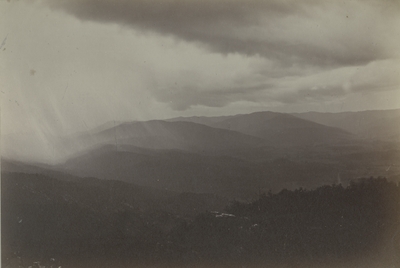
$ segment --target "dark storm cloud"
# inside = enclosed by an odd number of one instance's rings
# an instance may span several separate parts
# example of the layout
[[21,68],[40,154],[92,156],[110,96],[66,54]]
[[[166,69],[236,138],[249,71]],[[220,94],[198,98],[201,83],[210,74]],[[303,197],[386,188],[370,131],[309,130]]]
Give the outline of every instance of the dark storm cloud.
[[[72,0],[68,1],[49,1],[49,6],[55,9],[62,10],[82,20],[115,23],[145,31],[151,31],[200,44],[213,51],[225,54],[230,53],[238,53],[248,55],[257,55],[280,62],[281,64],[288,65],[295,63],[303,65],[331,66],[358,65],[387,57],[385,51],[368,37],[359,32],[346,32],[346,25],[341,24],[336,27],[344,27],[344,35],[340,38],[332,37],[332,44],[320,44],[318,35],[329,35],[336,22],[329,23],[307,36],[302,32],[295,33],[297,38],[281,38],[279,31],[284,36],[286,31],[292,27],[296,27],[296,20],[285,20],[288,18],[301,19],[302,21],[313,20],[316,12],[323,15],[328,7],[320,1],[290,1],[274,0],[256,1],[222,0],[218,1],[204,0],[130,0]],[[344,7],[339,19],[346,20],[346,7]]]
[[242,53],[250,56],[255,55],[259,55],[277,62],[281,67],[289,67],[294,64],[306,66],[334,67],[343,66],[351,66],[362,65],[378,59],[385,59],[387,56],[375,46],[368,43],[361,44],[358,48],[354,47],[349,47],[340,51],[328,46],[324,47],[317,44],[308,43],[299,43],[276,40],[241,40],[234,37],[236,36],[207,38],[205,35],[201,40],[205,40],[208,47],[222,53]]

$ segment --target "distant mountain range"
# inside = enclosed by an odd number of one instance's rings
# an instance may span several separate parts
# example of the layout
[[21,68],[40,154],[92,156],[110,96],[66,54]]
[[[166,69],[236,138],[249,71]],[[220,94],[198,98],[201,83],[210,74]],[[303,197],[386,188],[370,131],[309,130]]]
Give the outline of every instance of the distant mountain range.
[[289,114],[284,114],[268,112],[259,112],[245,115],[239,115],[217,122],[211,124],[213,127],[232,130],[236,131],[264,139],[268,144],[278,146],[293,146],[314,145],[338,143],[346,143],[356,140],[355,136],[341,129],[327,126],[321,124],[298,118]]
[[322,113],[285,114],[272,112],[259,112],[250,114],[218,117],[191,117],[141,122],[114,122],[103,125],[95,129],[57,140],[54,149],[69,158],[64,162],[54,166],[39,164],[29,164],[3,159],[3,167],[6,171],[42,174],[58,178],[69,179],[68,175],[83,177],[93,177],[110,180],[117,180],[160,189],[180,192],[211,193],[233,198],[249,198],[262,191],[301,187],[313,188],[324,184],[343,183],[359,176],[384,176],[395,179],[400,178],[399,155],[399,144],[396,138],[400,133],[399,122],[400,110],[391,110],[333,114]]
[[294,114],[295,116],[328,126],[340,128],[352,133],[360,137],[367,139],[386,141],[393,141],[400,142],[400,109],[395,110],[385,110],[371,111],[353,112],[331,113],[321,113],[313,112]]
[[[170,119],[166,121],[185,121],[208,125],[209,126],[246,132],[252,135],[260,131],[259,127],[283,127],[286,123],[288,128],[302,128],[306,126],[309,128],[318,128],[318,126],[309,124],[312,122],[325,126],[337,128],[358,136],[359,138],[363,138],[384,141],[400,141],[400,109],[394,109],[392,110],[377,110],[353,112],[328,113],[316,112],[297,113],[287,114],[271,112],[258,112],[250,114],[215,117],[180,117]],[[304,119],[308,121],[296,121],[293,117]],[[251,127],[253,129],[244,131],[247,127]],[[267,122],[272,119],[272,122]],[[265,123],[271,123],[268,125]]]
[[327,126],[287,114],[268,112],[260,112],[246,115],[239,115],[227,117],[206,117],[176,118],[168,120],[155,120],[143,122],[125,122],[107,128],[103,127],[91,131],[60,140],[56,144],[56,151],[64,151],[65,155],[96,148],[103,145],[113,144],[117,147],[121,145],[130,145],[150,149],[173,149],[199,153],[229,154],[229,152],[241,152],[271,146],[275,147],[310,146],[330,144],[343,144],[356,142],[359,138],[350,132],[334,127]]
[[170,149],[181,150],[200,153],[211,153],[252,148],[257,148],[263,145],[264,141],[259,138],[235,131],[213,128],[205,125],[189,122],[167,122],[159,120],[152,120],[154,121],[141,122],[123,123],[107,129],[97,132],[84,133],[77,136],[70,137],[59,141],[57,145],[59,151],[63,151],[67,154],[83,152],[88,149],[94,149],[100,146],[112,144],[116,147],[127,145],[143,148],[161,150]]

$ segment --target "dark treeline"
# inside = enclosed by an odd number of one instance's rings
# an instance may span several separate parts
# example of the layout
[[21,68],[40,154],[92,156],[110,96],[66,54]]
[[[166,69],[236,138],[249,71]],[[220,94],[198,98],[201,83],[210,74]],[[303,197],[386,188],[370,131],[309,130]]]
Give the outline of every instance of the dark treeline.
[[152,209],[143,211],[136,206],[133,195],[129,199],[128,187],[121,184],[111,192],[95,186],[91,195],[79,182],[64,182],[38,175],[10,173],[2,176],[2,267],[29,266],[36,260],[46,265],[67,267],[90,263],[98,267],[114,263],[129,266],[139,263],[172,263],[176,264],[199,263],[306,263],[343,262],[378,255],[385,251],[393,263],[399,262],[400,250],[400,186],[381,178],[360,179],[345,187],[339,185],[325,186],[312,190],[298,189],[293,191],[283,190],[276,194],[264,194],[251,203],[234,202],[222,212],[210,211],[191,217],[178,212],[174,213]]
[[184,253],[191,249],[199,259],[222,259],[242,261],[267,260],[280,262],[291,261],[302,263],[312,261],[320,262],[342,261],[373,256],[381,253],[381,249],[392,250],[393,256],[400,256],[400,234],[398,235],[400,224],[400,190],[399,186],[382,178],[376,179],[371,178],[358,180],[345,188],[340,185],[326,186],[313,190],[300,189],[293,191],[283,190],[277,194],[264,194],[257,200],[249,204],[235,202],[227,208],[227,214],[216,215],[212,213],[202,214],[193,222],[178,231],[174,236],[180,238],[173,243],[182,246]]

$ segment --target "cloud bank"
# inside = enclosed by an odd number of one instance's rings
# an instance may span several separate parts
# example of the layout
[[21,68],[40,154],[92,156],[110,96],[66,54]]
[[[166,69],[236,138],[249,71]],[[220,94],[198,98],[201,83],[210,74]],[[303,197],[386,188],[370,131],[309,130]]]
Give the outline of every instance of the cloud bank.
[[[395,1],[306,1],[276,0],[256,1],[224,0],[220,1],[170,0],[163,1],[133,0],[119,0],[115,1],[99,0],[75,0],[70,1],[44,1],[50,8],[65,12],[83,21],[116,24],[143,32],[150,32],[191,43],[212,53],[219,53],[223,55],[238,54],[244,57],[259,57],[267,62],[263,80],[254,86],[254,75],[250,75],[240,91],[231,81],[221,87],[211,86],[205,90],[195,80],[176,88],[170,87],[171,95],[154,88],[155,95],[158,100],[171,103],[171,107],[178,110],[184,110],[194,105],[202,105],[214,107],[224,106],[236,100],[260,100],[260,90],[266,90],[264,99],[272,98],[269,90],[274,84],[276,89],[282,88],[281,82],[274,78],[274,73],[280,73],[281,78],[291,76],[290,70],[302,77],[310,73],[331,72],[334,68],[353,67],[360,71],[347,81],[338,80],[336,85],[324,85],[312,84],[305,86],[292,85],[290,91],[281,92],[285,97],[281,99],[277,96],[273,98],[284,103],[300,100],[308,95],[310,99],[320,100],[321,95],[343,94],[350,89],[357,91],[398,89],[399,84],[397,72],[377,73],[368,71],[371,67],[392,63],[392,68],[398,68],[400,23],[400,3]],[[167,81],[159,80],[160,87],[166,88]],[[187,79],[184,75],[176,79]],[[312,90],[318,86],[319,90]],[[294,95],[288,96],[292,91]]]
[[82,0],[60,1],[55,0],[47,3],[51,8],[64,11],[80,19],[108,23],[114,23],[146,31],[153,31],[163,35],[170,35],[176,38],[192,42],[197,42],[211,50],[221,53],[238,53],[251,56],[257,55],[277,61],[285,66],[292,64],[326,66],[361,65],[374,61],[390,58],[399,51],[392,42],[395,33],[399,31],[399,27],[394,24],[398,19],[400,4],[395,1],[291,1],[271,0],[259,1],[223,0],[219,1],[209,0],[168,0],[164,1],[132,0]]

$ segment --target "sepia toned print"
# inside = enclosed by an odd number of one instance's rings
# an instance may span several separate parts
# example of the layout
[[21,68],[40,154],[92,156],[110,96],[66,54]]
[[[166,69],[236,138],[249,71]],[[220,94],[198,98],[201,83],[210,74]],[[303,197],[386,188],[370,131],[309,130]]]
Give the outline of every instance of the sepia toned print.
[[1,179],[1,267],[365,267],[399,267],[400,259],[400,2],[392,0],[297,1],[287,0],[153,0],[61,0],[47,1],[8,0],[0,3]]

